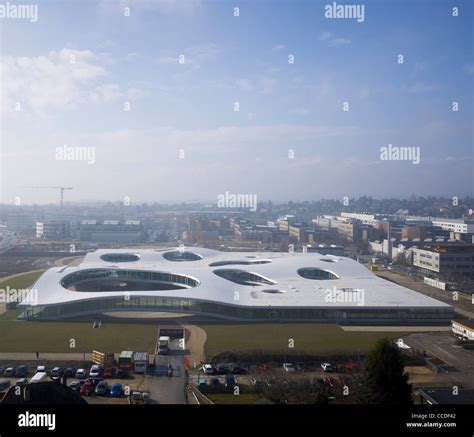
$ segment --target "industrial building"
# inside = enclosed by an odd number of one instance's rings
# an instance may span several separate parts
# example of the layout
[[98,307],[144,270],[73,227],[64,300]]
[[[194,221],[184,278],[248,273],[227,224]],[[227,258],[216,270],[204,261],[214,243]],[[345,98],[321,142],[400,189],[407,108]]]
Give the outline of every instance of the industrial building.
[[443,277],[449,279],[453,279],[474,278],[474,246],[465,244],[447,244],[445,245],[438,245],[433,247],[413,248],[413,265],[419,269],[422,273],[434,275],[437,277]]

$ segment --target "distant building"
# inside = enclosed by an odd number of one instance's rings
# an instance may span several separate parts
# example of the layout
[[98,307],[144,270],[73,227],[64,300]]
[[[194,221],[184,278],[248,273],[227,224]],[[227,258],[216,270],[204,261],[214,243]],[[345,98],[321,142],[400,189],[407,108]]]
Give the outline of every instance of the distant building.
[[308,245],[306,249],[308,253],[313,253],[315,252],[324,255],[344,256],[344,249],[342,246],[334,245],[325,245],[321,244],[321,245],[314,246],[312,245]]
[[452,331],[454,335],[464,340],[474,341],[474,322],[471,320],[452,320]]
[[425,227],[419,226],[404,226],[401,231],[401,235],[402,239],[412,239],[416,238],[421,239],[425,238]]
[[9,214],[7,218],[7,226],[8,230],[16,232],[25,235],[35,235],[36,229],[36,224],[37,218],[36,214],[32,213],[17,213],[15,214]]
[[71,235],[70,230],[70,226],[69,222],[63,221],[44,221],[40,222],[36,222],[36,238],[40,239],[51,240],[62,240],[69,239]]
[[89,241],[115,243],[134,243],[143,241],[144,237],[144,230],[140,220],[82,220],[79,226],[79,237],[81,241]]
[[469,278],[474,278],[474,245],[459,245],[440,245],[432,247],[417,248],[413,248],[413,265],[419,269],[422,273],[456,279]]

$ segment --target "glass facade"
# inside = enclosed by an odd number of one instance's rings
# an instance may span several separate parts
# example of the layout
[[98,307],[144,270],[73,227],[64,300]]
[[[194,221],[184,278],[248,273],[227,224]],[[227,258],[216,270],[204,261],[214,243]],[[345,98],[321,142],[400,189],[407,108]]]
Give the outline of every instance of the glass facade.
[[333,273],[329,271],[317,268],[311,267],[307,267],[305,268],[301,268],[297,270],[298,274],[302,277],[306,279],[319,280],[330,280],[339,279],[339,277]]
[[202,259],[202,256],[199,255],[192,252],[176,250],[175,251],[171,251],[163,253],[163,256],[166,260],[171,261],[179,262],[182,261],[197,261]]
[[199,281],[197,279],[184,275],[175,274],[164,272],[142,270],[112,269],[85,269],[67,275],[62,279],[61,284],[66,289],[85,282],[110,280],[135,281],[143,281],[154,282],[164,284],[176,284],[181,285],[187,288],[195,287],[199,285]]
[[185,298],[150,296],[124,296],[122,297],[106,297],[65,303],[54,305],[26,305],[18,304],[17,309],[17,318],[23,320],[56,320],[114,311],[134,311],[187,313],[212,317],[218,319],[230,319],[244,321],[310,321],[358,323],[363,322],[396,323],[449,323],[455,314],[452,307],[390,308],[349,307],[343,308],[321,307],[316,308],[248,307],[217,303]]
[[218,269],[213,271],[213,273],[220,277],[241,285],[258,285],[262,284],[271,285],[275,285],[276,282],[257,274],[243,270],[235,269]]
[[106,254],[105,254],[100,257],[103,261],[116,263],[125,262],[134,262],[139,260],[140,256],[135,254],[127,253],[108,253]]

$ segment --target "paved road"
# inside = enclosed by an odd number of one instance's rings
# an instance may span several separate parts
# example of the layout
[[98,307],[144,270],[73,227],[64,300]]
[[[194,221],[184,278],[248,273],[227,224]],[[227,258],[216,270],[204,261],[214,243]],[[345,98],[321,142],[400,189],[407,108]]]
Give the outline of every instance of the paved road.
[[[39,361],[83,361],[84,357],[84,353],[39,353]],[[36,361],[36,352],[19,353],[21,352],[0,352],[0,360],[27,361]],[[92,353],[85,353],[85,361],[91,361],[92,357]],[[115,355],[118,357],[118,354]]]
[[[156,365],[153,377],[150,377],[146,382],[150,395],[150,403],[169,404],[186,404],[185,389],[186,377],[184,369],[184,352],[179,346],[177,339],[172,341],[169,353],[166,355],[156,355]],[[167,376],[168,365],[171,364],[173,371],[173,376]]]
[[404,337],[404,341],[412,347],[421,351],[425,350],[429,356],[435,356],[447,363],[451,368],[448,374],[451,379],[467,387],[474,387],[474,351],[464,349],[456,344],[454,336],[438,333],[414,333]]
[[404,276],[392,271],[383,270],[381,271],[375,272],[377,276],[390,280],[403,286],[453,306],[458,313],[470,318],[474,318],[474,307],[472,303],[472,299],[462,293],[458,293],[458,300],[453,300],[453,293],[449,291],[446,291],[435,288],[414,279]]

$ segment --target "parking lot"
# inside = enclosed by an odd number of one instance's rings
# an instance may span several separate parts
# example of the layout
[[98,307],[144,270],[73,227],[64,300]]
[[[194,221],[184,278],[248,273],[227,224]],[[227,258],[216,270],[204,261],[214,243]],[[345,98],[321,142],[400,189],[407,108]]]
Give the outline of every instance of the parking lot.
[[425,352],[428,357],[435,357],[446,363],[441,369],[443,380],[448,380],[467,388],[474,388],[474,351],[464,349],[456,343],[456,338],[450,334],[436,333],[415,333],[404,337],[404,342],[413,348]]
[[[12,385],[29,383],[44,366],[47,375],[40,381],[51,381],[54,377],[60,383],[64,383],[80,392],[88,403],[95,404],[128,404],[128,399],[127,395],[135,391],[146,392],[148,396],[148,402],[152,404],[182,404],[186,403],[185,390],[186,375],[183,362],[184,358],[184,352],[179,346],[177,338],[171,342],[169,352],[165,355],[156,355],[154,368],[150,368],[145,374],[134,373],[133,369],[118,377],[115,372],[119,369],[114,366],[100,366],[99,372],[92,377],[91,370],[94,363],[90,362],[57,360],[53,361],[40,359],[32,361],[8,360],[0,361],[0,392],[8,390]],[[102,379],[107,384],[106,395],[96,395],[95,390]],[[120,383],[121,389],[112,396],[113,386]],[[19,374],[17,370],[21,366],[26,366],[26,373]],[[84,369],[84,375],[78,375],[78,369]],[[68,373],[65,379],[66,368]],[[18,381],[22,378],[27,379]],[[84,386],[88,387],[87,391]]]

